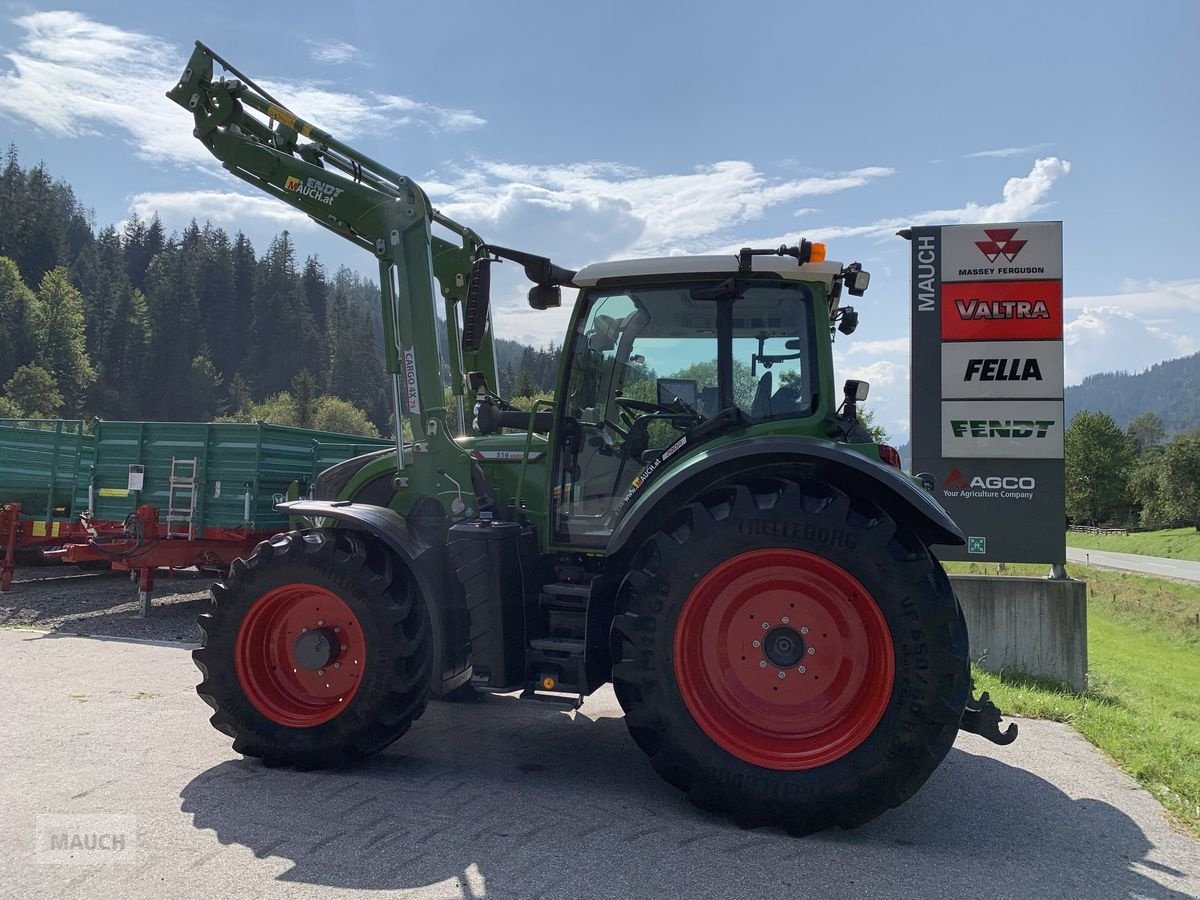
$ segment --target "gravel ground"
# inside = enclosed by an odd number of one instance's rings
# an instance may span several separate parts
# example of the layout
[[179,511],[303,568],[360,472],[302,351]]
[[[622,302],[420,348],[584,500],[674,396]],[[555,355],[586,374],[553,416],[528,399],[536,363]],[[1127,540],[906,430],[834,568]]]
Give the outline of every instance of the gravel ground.
[[191,570],[175,572],[169,577],[158,577],[153,595],[153,611],[149,618],[140,618],[136,584],[127,573],[109,571],[83,571],[72,566],[18,567],[15,571],[12,592],[0,594],[0,627],[34,628],[67,634],[97,635],[148,640],[199,643],[200,634],[194,620],[212,599],[208,589],[214,579],[212,575]]

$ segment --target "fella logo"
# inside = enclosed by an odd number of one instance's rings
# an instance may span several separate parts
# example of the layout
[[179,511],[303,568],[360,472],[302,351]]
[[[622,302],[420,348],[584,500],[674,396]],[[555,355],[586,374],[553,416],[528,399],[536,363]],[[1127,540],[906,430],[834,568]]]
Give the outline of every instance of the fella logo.
[[1042,381],[1043,378],[1037,358],[1022,359],[1018,358],[1009,359],[1005,358],[972,358],[967,363],[963,381],[1027,381],[1031,380]]
[[985,229],[988,240],[984,241],[976,241],[975,244],[990,263],[994,263],[1001,255],[1010,263],[1014,262],[1027,241],[1014,239],[1019,229],[1013,228]]

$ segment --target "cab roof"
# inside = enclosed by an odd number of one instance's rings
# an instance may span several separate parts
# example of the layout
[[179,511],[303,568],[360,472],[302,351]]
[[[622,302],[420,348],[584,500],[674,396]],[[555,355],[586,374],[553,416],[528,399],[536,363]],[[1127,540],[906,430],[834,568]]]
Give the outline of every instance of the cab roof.
[[[576,273],[572,283],[580,287],[594,286],[602,280],[619,279],[623,280],[652,276],[675,275],[737,275],[739,258],[735,255],[707,255],[703,256],[679,256],[610,261],[586,266]],[[800,265],[791,257],[755,256],[752,260],[752,272],[773,273],[790,280],[820,282],[830,289],[835,278],[842,270],[842,263],[830,261]]]

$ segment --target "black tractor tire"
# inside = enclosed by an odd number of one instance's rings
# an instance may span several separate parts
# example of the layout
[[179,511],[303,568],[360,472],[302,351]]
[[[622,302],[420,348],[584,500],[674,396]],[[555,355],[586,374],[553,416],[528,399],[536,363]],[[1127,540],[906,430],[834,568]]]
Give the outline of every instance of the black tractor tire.
[[[212,608],[197,618],[204,639],[192,657],[204,677],[196,691],[214,709],[210,724],[233,739],[233,750],[271,765],[292,765],[302,769],[347,766],[384,748],[403,735],[426,708],[432,672],[432,635],[427,606],[412,575],[402,561],[371,537],[345,530],[307,530],[279,534],[258,545],[248,559],[235,561],[225,582],[214,584]],[[275,665],[301,652],[293,640],[308,630],[321,631],[324,653],[338,654],[332,642],[344,640],[344,658],[329,656],[330,669],[303,669],[304,685],[287,677],[287,666]],[[334,675],[343,679],[348,697],[326,696],[312,680],[319,673],[321,682]]]
[[[959,606],[944,571],[925,545],[871,501],[852,497],[830,485],[800,478],[744,479],[707,491],[678,511],[637,550],[620,588],[612,630],[613,682],[631,734],[659,774],[703,809],[730,814],[743,828],[777,824],[794,834],[857,826],[906,801],[939,765],[954,741],[970,687],[967,635]],[[862,612],[859,638],[841,639],[836,625],[789,631],[805,620],[836,622],[847,604]],[[846,671],[857,672],[863,692],[839,688]],[[840,597],[805,584],[855,585]],[[742,695],[717,695],[732,677]],[[797,691],[784,707],[778,690]],[[709,678],[707,667],[724,667],[720,678]],[[809,568],[828,581],[810,581]],[[792,600],[792,623],[782,614]],[[825,682],[806,681],[828,671]]]

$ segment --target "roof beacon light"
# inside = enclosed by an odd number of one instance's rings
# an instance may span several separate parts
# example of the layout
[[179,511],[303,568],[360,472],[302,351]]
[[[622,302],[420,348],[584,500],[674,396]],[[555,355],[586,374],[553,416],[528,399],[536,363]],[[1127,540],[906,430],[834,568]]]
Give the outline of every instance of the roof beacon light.
[[827,249],[825,242],[811,242],[810,247],[809,262],[823,262],[826,258]]

